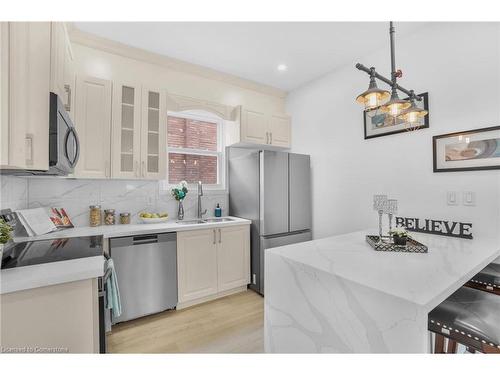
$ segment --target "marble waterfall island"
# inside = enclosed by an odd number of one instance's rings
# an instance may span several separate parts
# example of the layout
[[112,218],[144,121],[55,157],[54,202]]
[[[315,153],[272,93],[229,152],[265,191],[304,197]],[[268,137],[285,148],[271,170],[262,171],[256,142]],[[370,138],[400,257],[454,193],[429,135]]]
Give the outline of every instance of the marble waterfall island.
[[427,328],[428,313],[500,254],[499,236],[495,233],[489,238],[478,238],[471,240],[452,238],[418,233],[411,235],[418,241],[428,246],[429,253],[400,253],[375,251],[366,242],[364,236],[374,231],[362,231],[270,249],[265,254],[265,351],[272,353],[312,353],[329,352],[352,353],[426,353],[430,351],[430,338]]

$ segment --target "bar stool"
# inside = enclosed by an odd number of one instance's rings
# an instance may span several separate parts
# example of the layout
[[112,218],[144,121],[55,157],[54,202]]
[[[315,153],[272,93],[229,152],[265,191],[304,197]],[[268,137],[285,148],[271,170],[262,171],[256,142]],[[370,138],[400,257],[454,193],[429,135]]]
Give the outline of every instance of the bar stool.
[[500,298],[493,294],[466,287],[462,287],[429,313],[428,324],[428,329],[436,334],[435,347],[435,353],[444,353],[444,337],[448,338],[448,344],[447,353],[456,353],[457,343],[467,346],[471,352],[478,351],[485,353],[500,353]]
[[465,285],[469,287],[485,291],[491,293],[496,294],[500,296],[500,264],[491,263],[469,281]]

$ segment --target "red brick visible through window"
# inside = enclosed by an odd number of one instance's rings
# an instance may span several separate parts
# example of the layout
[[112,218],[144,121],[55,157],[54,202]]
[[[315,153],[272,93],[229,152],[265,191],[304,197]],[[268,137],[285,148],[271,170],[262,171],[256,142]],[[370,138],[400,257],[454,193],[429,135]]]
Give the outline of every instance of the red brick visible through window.
[[208,184],[217,184],[218,162],[216,156],[208,156],[174,153],[174,148],[182,148],[193,149],[201,151],[217,151],[217,124],[209,122],[194,120],[171,116],[168,116],[167,130],[169,151],[168,157],[169,175],[169,183],[173,184],[183,180],[189,183],[195,183],[199,181]]

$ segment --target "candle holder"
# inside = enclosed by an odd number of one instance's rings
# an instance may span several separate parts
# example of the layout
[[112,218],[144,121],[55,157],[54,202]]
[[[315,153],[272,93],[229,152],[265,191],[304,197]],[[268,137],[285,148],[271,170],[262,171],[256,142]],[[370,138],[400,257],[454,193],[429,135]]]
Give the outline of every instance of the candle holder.
[[389,235],[392,230],[392,219],[394,214],[397,214],[398,210],[398,201],[395,199],[388,199],[385,206],[385,211],[388,215],[389,221]]
[[387,195],[374,195],[373,198],[373,209],[377,211],[379,215],[379,242],[383,241],[382,240],[382,218],[387,202]]

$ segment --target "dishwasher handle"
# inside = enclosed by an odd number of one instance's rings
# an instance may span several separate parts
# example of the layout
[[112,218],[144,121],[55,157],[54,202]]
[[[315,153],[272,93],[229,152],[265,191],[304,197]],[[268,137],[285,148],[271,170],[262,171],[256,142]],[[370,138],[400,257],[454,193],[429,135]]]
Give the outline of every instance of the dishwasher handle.
[[154,243],[158,243],[158,235],[156,234],[151,234],[149,235],[142,235],[134,236],[132,242],[133,240],[133,245],[146,244]]
[[139,234],[140,235],[122,237],[112,238],[110,240],[110,245],[111,249],[121,247],[125,247],[137,245],[149,244],[153,244],[167,242],[176,242],[176,232],[169,232],[167,233]]

